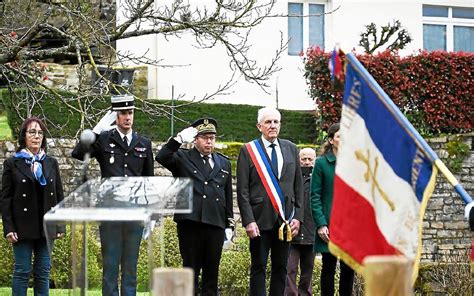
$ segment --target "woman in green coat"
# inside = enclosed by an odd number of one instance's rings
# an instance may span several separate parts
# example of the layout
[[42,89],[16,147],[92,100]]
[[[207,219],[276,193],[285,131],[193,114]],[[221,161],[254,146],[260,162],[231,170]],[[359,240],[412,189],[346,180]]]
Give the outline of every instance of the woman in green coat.
[[[329,127],[327,139],[323,145],[320,152],[322,155],[316,161],[313,170],[311,181],[311,190],[310,194],[312,211],[313,217],[317,231],[314,247],[314,251],[322,253],[321,288],[321,296],[327,295],[334,296],[334,279],[337,261],[339,261],[328,251],[328,243],[330,239],[329,228],[330,216],[333,198],[333,189],[336,159],[340,136],[339,130],[340,126],[338,122]],[[354,276],[354,271],[348,266],[344,262],[340,261],[340,267],[341,273],[339,287],[339,295],[351,295]]]

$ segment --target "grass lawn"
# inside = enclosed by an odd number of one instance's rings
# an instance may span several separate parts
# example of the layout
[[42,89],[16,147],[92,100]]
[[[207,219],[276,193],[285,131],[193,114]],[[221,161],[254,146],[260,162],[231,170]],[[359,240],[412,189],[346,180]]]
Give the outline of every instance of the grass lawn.
[[7,122],[7,118],[6,115],[2,114],[0,114],[0,140],[3,140],[12,139],[11,129],[10,128]]
[[[72,290],[64,289],[50,289],[50,296],[64,296],[75,295],[79,295],[79,291],[77,291],[74,295]],[[2,287],[1,289],[0,287],[0,294],[1,296],[8,295],[12,295],[11,292],[11,288]],[[97,290],[89,290],[86,295],[89,296],[102,296],[101,291]],[[151,295],[147,292],[137,292],[137,295],[142,296],[146,296]],[[33,289],[29,287],[27,295],[29,296],[33,296]]]

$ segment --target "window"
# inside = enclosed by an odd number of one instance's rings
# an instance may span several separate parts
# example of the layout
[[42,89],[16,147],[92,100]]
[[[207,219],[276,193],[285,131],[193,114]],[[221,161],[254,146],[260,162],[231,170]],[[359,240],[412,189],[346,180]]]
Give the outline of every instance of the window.
[[474,27],[473,27],[454,26],[454,51],[467,51],[474,52]]
[[324,5],[318,4],[309,4],[309,15],[310,13],[309,22],[309,47],[314,46],[318,46],[324,49]]
[[325,28],[324,24],[325,18],[324,16],[325,8],[324,4],[310,3],[288,3],[288,51],[288,55],[298,55],[303,52],[307,48],[313,46],[318,46],[324,49],[324,32]]
[[445,6],[423,5],[423,48],[430,51],[435,50],[458,51],[465,51],[474,52],[474,7],[451,7]]
[[431,51],[438,50],[443,49],[441,50],[446,50],[446,25],[441,25],[423,24],[423,41],[424,49]]
[[289,55],[299,55],[303,50],[303,4],[299,3],[289,3],[288,8],[288,40],[289,38],[288,51]]

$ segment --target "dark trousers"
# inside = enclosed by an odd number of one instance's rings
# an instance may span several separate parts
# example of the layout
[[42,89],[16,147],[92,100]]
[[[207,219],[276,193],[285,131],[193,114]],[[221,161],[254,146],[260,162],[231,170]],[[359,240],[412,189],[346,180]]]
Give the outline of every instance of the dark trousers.
[[[195,295],[218,295],[218,273],[223,244],[225,235],[224,230],[216,226],[187,220],[179,221],[177,226],[180,252],[183,260],[183,266],[192,268],[194,272],[194,289]],[[202,268],[202,289],[199,289],[199,275]]]
[[[321,296],[334,296],[334,281],[337,261],[338,261],[336,257],[329,253],[322,253],[322,259],[321,282]],[[341,260],[339,260],[340,264],[340,272],[339,291],[339,295],[343,296],[347,296],[352,295],[352,291],[354,276],[354,271]]]
[[250,296],[262,296],[266,295],[265,282],[265,276],[267,261],[270,252],[271,255],[271,275],[269,296],[279,296],[284,294],[287,270],[287,266],[289,250],[289,244],[290,243],[278,240],[278,231],[279,225],[276,224],[272,230],[264,231],[260,230],[260,236],[250,240],[251,268],[250,275]]
[[[290,247],[290,252],[288,262],[287,271],[288,269],[286,287],[285,291],[285,295],[289,296],[308,295],[312,295],[312,276],[314,264],[315,254],[313,251],[313,245],[291,244]],[[298,270],[298,266],[300,266],[301,273],[300,274],[300,279],[298,288],[296,284],[296,279]]]
[[100,226],[100,235],[102,251],[103,264],[102,291],[103,296],[119,296],[118,283],[119,269],[121,273],[121,283],[120,296],[132,296],[136,295],[137,276],[137,265],[140,243],[143,231],[143,226],[138,222],[102,222]]

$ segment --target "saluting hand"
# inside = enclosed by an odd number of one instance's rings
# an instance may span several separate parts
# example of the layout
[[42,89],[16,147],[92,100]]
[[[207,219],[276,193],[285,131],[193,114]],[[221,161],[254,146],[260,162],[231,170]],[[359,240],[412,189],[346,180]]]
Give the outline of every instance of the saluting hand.
[[101,119],[96,125],[93,129],[93,132],[98,135],[104,131],[108,131],[112,129],[116,128],[116,125],[111,125],[116,122],[117,117],[117,113],[118,112],[109,110]]
[[180,132],[179,132],[175,138],[179,143],[189,143],[193,142],[197,134],[197,129],[194,127],[190,126],[190,127],[184,129]]

